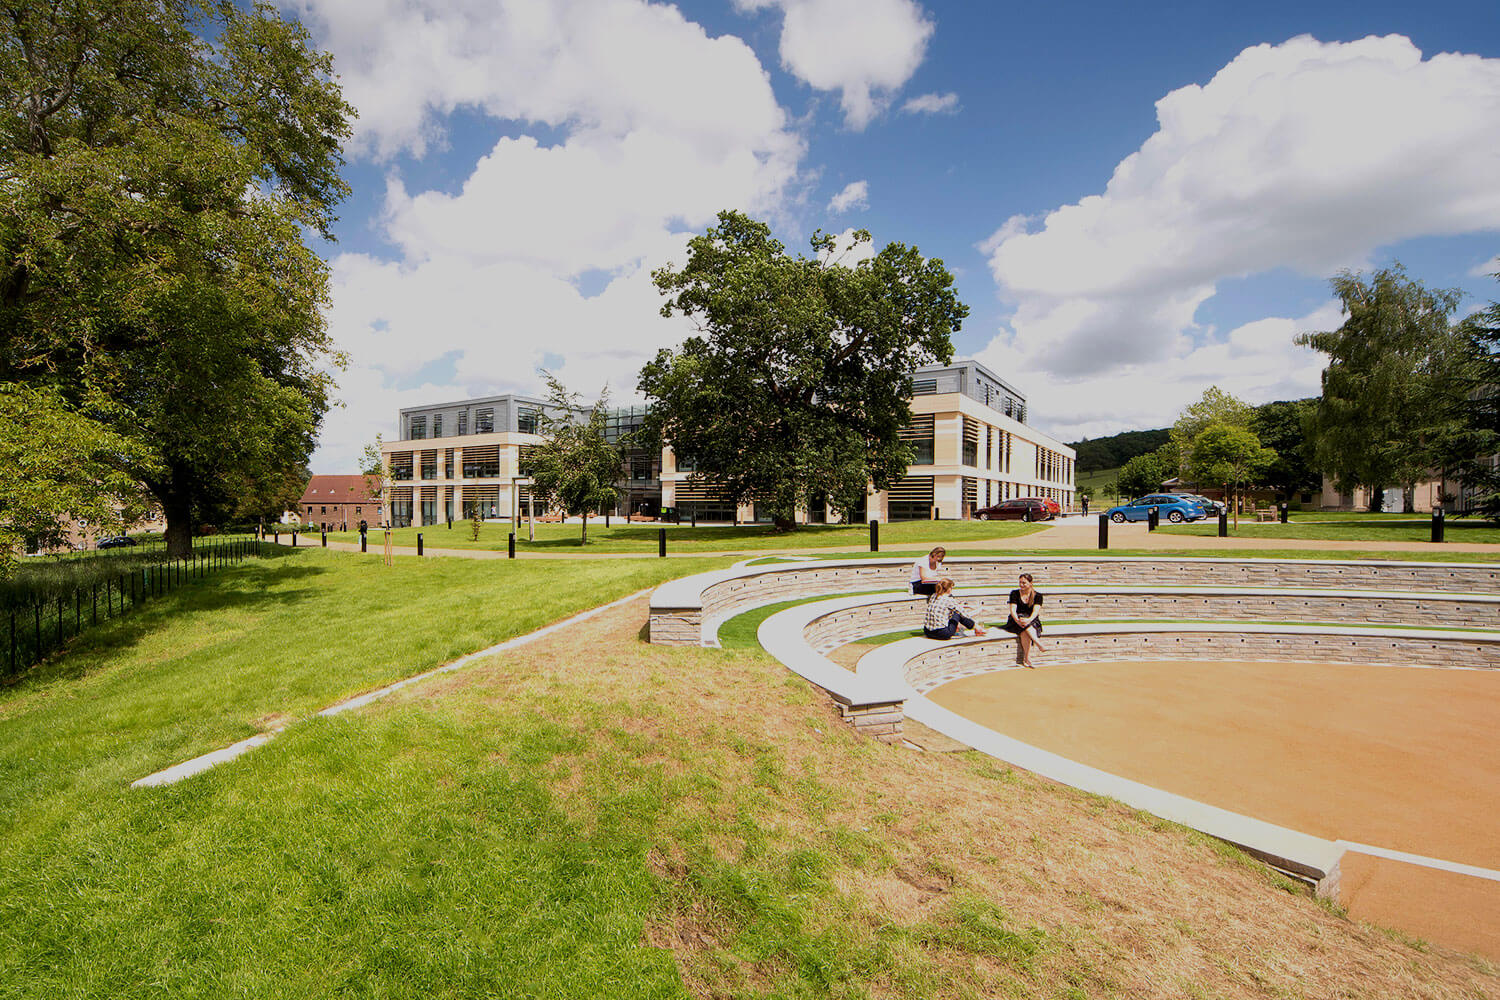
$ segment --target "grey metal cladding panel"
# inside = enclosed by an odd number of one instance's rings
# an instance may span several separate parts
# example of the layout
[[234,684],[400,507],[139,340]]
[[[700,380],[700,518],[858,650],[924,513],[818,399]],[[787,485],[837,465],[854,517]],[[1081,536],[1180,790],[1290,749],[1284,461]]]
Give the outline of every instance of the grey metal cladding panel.
[[514,432],[516,428],[509,399],[495,402],[494,428],[500,432]]

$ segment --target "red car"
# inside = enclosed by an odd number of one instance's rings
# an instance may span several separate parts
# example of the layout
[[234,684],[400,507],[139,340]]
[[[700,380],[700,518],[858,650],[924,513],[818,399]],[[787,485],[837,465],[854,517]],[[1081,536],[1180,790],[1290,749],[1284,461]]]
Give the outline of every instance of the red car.
[[1054,517],[1060,515],[1061,511],[1060,505],[1056,499],[1036,497],[1022,497],[1017,499],[1038,501],[1045,505],[1050,512]]
[[1039,521],[1051,519],[1057,515],[1040,498],[1019,498],[978,509],[973,516],[979,520],[991,520],[1012,519],[1026,521]]

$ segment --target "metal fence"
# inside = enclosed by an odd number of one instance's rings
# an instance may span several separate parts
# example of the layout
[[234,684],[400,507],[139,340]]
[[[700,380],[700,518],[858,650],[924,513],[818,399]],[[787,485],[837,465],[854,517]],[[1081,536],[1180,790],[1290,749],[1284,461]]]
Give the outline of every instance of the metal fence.
[[167,595],[244,562],[247,558],[280,552],[274,544],[256,539],[200,539],[190,557],[170,558],[163,550],[140,552],[113,550],[122,554],[98,558],[50,560],[45,566],[28,565],[0,588],[0,653],[11,678],[18,675],[87,630],[112,618],[126,616],[147,601]]

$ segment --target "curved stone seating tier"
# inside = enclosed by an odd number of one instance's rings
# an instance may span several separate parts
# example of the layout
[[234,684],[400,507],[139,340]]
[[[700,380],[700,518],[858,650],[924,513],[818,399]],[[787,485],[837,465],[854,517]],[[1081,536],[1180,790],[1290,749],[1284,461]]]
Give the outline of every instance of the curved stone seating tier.
[[[1500,593],[1500,564],[1434,563],[1387,561],[1301,560],[1083,556],[1007,557],[956,557],[945,563],[945,571],[963,589],[1002,589],[1013,587],[1018,571],[1033,572],[1044,594],[1062,587],[1085,586],[1152,589],[1202,587],[1431,593],[1480,595]],[[897,558],[827,560],[748,566],[698,574],[663,584],[652,594],[650,614],[650,642],[661,644],[714,644],[719,623],[754,607],[818,595],[905,589],[914,553]]]
[[[1066,621],[1152,618],[1215,621],[1308,621],[1374,625],[1392,624],[1471,628],[1500,628],[1500,596],[1372,591],[1335,591],[1241,588],[1089,587],[1054,587],[1045,591],[1044,620],[1049,634]],[[812,648],[821,653],[865,637],[919,629],[926,598],[900,595],[870,595],[857,605],[824,616],[808,624],[807,639]],[[997,622],[1006,618],[1008,590],[964,591],[955,594],[981,621]]]

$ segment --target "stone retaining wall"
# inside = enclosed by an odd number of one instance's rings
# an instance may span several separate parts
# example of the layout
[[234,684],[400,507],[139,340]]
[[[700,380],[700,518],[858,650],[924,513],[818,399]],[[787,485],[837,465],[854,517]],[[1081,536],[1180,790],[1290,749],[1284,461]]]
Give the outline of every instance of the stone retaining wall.
[[[1429,597],[1422,595],[1372,597],[1350,594],[1190,594],[1165,592],[1154,595],[1055,591],[1045,594],[1044,622],[1055,625],[1067,620],[1158,619],[1264,622],[1318,622],[1380,626],[1404,624],[1435,627],[1500,628],[1500,602]],[[874,603],[826,615],[810,623],[806,633],[809,644],[820,654],[864,637],[921,628],[925,597]],[[997,594],[960,595],[960,601],[982,621],[996,622],[1006,618],[1007,597]]]
[[[960,587],[974,589],[1012,587],[1019,571],[1032,572],[1044,594],[1050,586],[1121,585],[1275,587],[1290,589],[1373,590],[1500,594],[1500,565],[1290,560],[1222,560],[1195,558],[1125,557],[1017,557],[954,557],[944,568]],[[812,596],[906,588],[912,559],[860,560],[744,568],[727,577],[723,573],[704,574],[701,589],[692,587],[693,578],[663,585],[653,597],[650,615],[650,641],[659,644],[702,644],[704,624],[714,625],[749,607]]]
[[[1496,643],[1464,638],[1445,639],[1286,633],[1222,631],[1099,633],[1082,632],[1046,636],[1048,662],[1067,663],[1156,660],[1335,662],[1368,665],[1455,667],[1483,669],[1500,669],[1500,652]],[[906,680],[915,690],[924,693],[958,678],[1015,666],[1017,643],[1009,637],[956,644],[919,654],[906,663]]]

